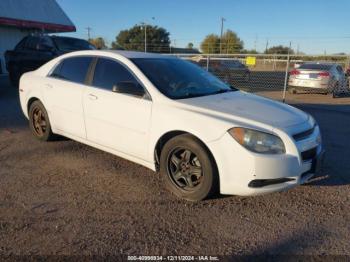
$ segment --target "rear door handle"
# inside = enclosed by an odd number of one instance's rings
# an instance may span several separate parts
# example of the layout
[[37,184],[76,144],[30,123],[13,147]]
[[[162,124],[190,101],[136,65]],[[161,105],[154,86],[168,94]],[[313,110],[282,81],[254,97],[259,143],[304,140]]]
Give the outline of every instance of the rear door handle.
[[97,100],[98,98],[96,95],[90,94],[88,96],[90,100]]
[[50,84],[47,84],[45,85],[47,89],[52,89],[54,87]]

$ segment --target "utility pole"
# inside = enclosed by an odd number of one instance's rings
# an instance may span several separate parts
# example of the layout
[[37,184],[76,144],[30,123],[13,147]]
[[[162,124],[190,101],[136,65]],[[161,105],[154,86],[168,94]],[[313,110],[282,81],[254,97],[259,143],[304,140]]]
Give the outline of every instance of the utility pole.
[[[147,50],[147,24],[146,22],[142,22],[141,24],[144,28],[144,51],[146,54]],[[152,17],[152,20],[155,20],[155,17]]]
[[144,51],[146,54],[147,50],[147,26],[146,22],[142,22],[141,25],[141,30],[143,27],[144,33]]
[[258,37],[256,34],[254,44],[254,50],[257,51],[257,45]]
[[285,103],[286,93],[288,82],[289,69],[290,63],[290,53],[292,45],[292,43],[290,40],[289,47],[287,57],[287,61],[286,65],[285,76],[284,86],[283,93],[283,103]]
[[91,38],[91,34],[90,34],[92,30],[92,28],[88,26],[89,27],[86,27],[87,32],[88,36],[88,40],[92,39]]
[[266,44],[265,53],[267,53],[269,42],[269,40],[267,38]]
[[144,37],[144,51],[146,54],[147,50],[147,25],[148,24],[144,23],[144,34],[145,32]]
[[222,43],[223,31],[224,21],[226,21],[226,19],[222,17],[221,18],[221,27],[220,42],[220,55],[222,52]]

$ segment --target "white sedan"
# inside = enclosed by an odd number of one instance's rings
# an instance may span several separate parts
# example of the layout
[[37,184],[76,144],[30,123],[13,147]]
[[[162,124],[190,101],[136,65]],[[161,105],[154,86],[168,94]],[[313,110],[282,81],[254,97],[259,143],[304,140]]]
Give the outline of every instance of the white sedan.
[[285,190],[305,182],[314,175],[322,150],[320,131],[318,125],[310,115],[290,106],[254,95],[242,92],[226,84],[194,64],[174,57],[155,54],[119,51],[80,51],[61,56],[49,62],[37,70],[23,75],[20,81],[20,100],[22,109],[29,122],[33,135],[44,141],[51,140],[58,134],[111,153],[160,172],[168,188],[178,196],[191,201],[202,200],[216,193],[240,195],[254,195]]

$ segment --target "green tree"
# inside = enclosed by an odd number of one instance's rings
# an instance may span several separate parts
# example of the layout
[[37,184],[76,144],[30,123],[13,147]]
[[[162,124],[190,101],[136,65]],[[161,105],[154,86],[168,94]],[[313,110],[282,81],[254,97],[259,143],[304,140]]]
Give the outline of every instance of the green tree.
[[236,33],[230,30],[228,30],[222,35],[221,53],[225,54],[240,53],[243,48],[243,41],[238,37]]
[[244,49],[240,51],[240,53],[247,54],[259,54],[259,52],[254,49]]
[[216,54],[220,52],[220,48],[219,47],[220,43],[220,39],[217,35],[213,34],[209,34],[211,35],[207,35],[200,45],[200,47],[203,53],[205,53]]
[[[214,53],[212,54],[222,53],[226,54],[239,53],[243,48],[243,41],[238,37],[236,33],[230,30],[228,30],[223,34],[221,42],[219,36],[214,34],[207,35],[201,44],[201,50],[205,53]],[[220,45],[221,47],[221,53],[220,50]]]
[[[144,51],[145,41],[145,26],[136,25],[131,28],[126,30],[122,30],[116,37],[116,41],[112,43],[112,49],[121,49],[139,51]],[[146,26],[147,40],[147,52],[169,52],[170,46],[170,40],[169,36],[170,34],[166,29],[156,26],[148,25]]]
[[193,49],[194,45],[191,41],[190,43],[187,44],[187,48],[189,49]]
[[89,39],[89,42],[93,45],[98,49],[103,49],[107,48],[105,41],[102,37],[99,37],[95,38]]
[[290,54],[294,54],[294,50],[289,48],[289,47],[284,46],[280,45],[276,46],[274,46],[270,48],[265,51],[265,54],[288,54],[288,50]]

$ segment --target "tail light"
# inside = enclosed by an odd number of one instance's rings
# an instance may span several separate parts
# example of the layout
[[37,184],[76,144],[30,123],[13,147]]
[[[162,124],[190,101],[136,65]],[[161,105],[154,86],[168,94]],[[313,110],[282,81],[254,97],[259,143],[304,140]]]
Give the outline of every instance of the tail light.
[[326,71],[325,72],[321,72],[317,75],[320,77],[322,77],[326,78],[330,76],[330,73]]
[[300,71],[294,69],[294,71],[293,69],[290,73],[290,75],[299,75],[300,73]]

